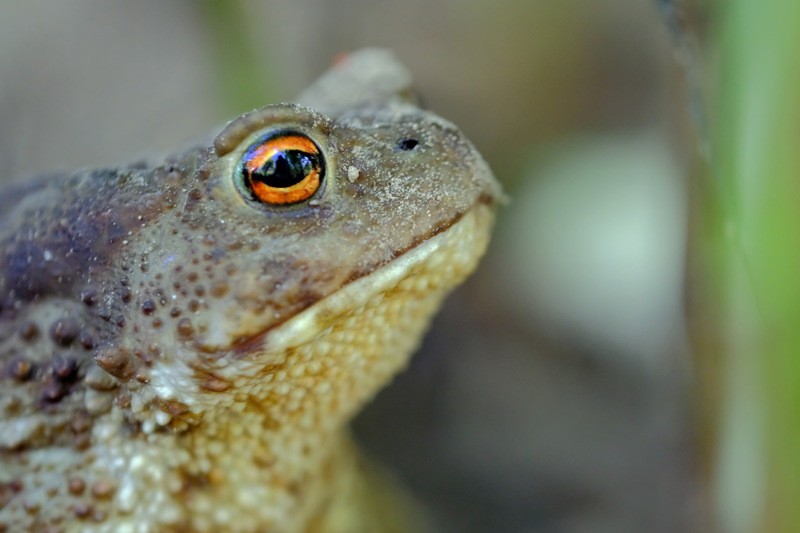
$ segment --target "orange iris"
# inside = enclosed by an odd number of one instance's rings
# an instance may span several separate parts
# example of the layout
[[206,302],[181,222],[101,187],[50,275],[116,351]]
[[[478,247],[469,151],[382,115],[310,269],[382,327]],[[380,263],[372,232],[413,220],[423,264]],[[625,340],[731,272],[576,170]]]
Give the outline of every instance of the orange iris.
[[322,155],[317,145],[307,136],[292,132],[284,132],[260,140],[248,149],[243,158],[243,171],[246,184],[256,200],[273,205],[283,205],[301,202],[311,197],[320,188],[324,175],[324,165]]

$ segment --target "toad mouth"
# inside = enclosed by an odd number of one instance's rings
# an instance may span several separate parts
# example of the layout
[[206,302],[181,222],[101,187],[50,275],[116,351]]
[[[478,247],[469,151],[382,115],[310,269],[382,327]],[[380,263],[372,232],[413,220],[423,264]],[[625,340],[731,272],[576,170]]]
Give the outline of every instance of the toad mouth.
[[[451,230],[458,226],[466,219],[480,217],[482,212],[491,213],[499,199],[484,191],[469,208],[418,237],[408,246],[399,250],[390,258],[372,267],[353,273],[341,287],[331,293],[309,301],[307,305],[297,312],[280,320],[253,334],[241,338],[225,346],[210,346],[197,342],[194,347],[212,359],[229,355],[236,359],[241,359],[253,353],[263,352],[272,346],[293,345],[303,342],[301,332],[305,331],[309,336],[324,326],[320,323],[328,322],[340,311],[347,307],[358,305],[359,300],[378,291],[383,287],[387,290],[401,281],[414,266],[422,264],[441,247],[454,244],[446,242]],[[361,286],[371,282],[376,282],[374,287]],[[309,327],[313,322],[321,327]],[[360,288],[363,295],[357,295]],[[330,305],[323,305],[328,300]]]

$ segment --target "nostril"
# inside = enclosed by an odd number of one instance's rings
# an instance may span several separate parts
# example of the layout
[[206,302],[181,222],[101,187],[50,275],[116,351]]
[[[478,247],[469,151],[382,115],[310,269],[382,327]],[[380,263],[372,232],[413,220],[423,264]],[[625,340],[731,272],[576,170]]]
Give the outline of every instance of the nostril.
[[410,151],[414,149],[420,142],[416,139],[410,138],[400,139],[397,144],[397,148],[404,151]]

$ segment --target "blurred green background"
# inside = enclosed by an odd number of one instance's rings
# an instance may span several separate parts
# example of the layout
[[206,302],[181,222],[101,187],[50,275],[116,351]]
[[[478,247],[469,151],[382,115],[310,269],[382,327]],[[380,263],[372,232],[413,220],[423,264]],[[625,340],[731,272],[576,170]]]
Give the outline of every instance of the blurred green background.
[[[388,46],[410,67],[425,105],[459,125],[483,152],[513,200],[501,210],[494,241],[477,275],[451,298],[410,367],[354,423],[361,445],[395,471],[429,507],[442,531],[575,532],[666,531],[762,531],[798,523],[764,503],[798,496],[791,445],[775,452],[789,457],[769,463],[765,412],[775,406],[763,395],[760,371],[776,373],[791,385],[792,336],[788,335],[769,368],[761,369],[760,316],[753,308],[753,276],[765,275],[767,296],[783,294],[782,277],[797,275],[780,251],[800,249],[778,237],[759,247],[778,227],[800,228],[790,206],[792,185],[779,181],[766,190],[786,205],[777,220],[762,217],[765,199],[753,207],[740,200],[760,185],[741,176],[796,176],[797,160],[770,157],[770,130],[797,141],[798,128],[756,120],[764,114],[774,121],[800,119],[796,102],[786,114],[772,113],[769,103],[794,98],[797,82],[780,77],[790,71],[797,78],[797,50],[773,34],[750,56],[750,14],[745,0],[720,1],[715,5],[633,0],[488,1],[188,1],[29,0],[4,3],[0,10],[0,159],[5,180],[78,167],[110,165],[170,151],[207,134],[241,111],[291,98],[323,71],[337,54],[365,46]],[[759,19],[765,36],[774,33],[771,20],[800,21],[792,2],[778,2]],[[744,171],[739,156],[753,124],[758,121],[760,143]],[[796,422],[797,396],[775,399]],[[785,465],[790,473],[777,489],[769,479]],[[780,297],[784,320],[796,299]],[[748,82],[774,75],[750,93]],[[778,441],[798,444],[791,431]]]

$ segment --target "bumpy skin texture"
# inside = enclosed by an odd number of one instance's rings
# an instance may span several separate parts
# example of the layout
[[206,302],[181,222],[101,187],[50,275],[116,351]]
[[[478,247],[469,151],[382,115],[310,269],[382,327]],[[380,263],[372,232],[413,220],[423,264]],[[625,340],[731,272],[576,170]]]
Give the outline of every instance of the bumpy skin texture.
[[[399,506],[376,497],[374,474],[364,473],[344,428],[360,407],[404,365],[443,297],[473,269],[486,245],[499,189],[480,155],[454,126],[412,104],[408,72],[384,51],[368,50],[349,55],[292,104],[269,106],[235,119],[209,147],[197,147],[153,167],[137,166],[53,176],[2,192],[0,203],[0,531],[370,531],[403,529],[403,519],[385,512]],[[242,193],[236,170],[245,148],[262,134],[288,128],[310,136],[321,148],[327,169],[323,188],[308,201],[292,206],[265,206]],[[417,140],[413,149],[399,149],[398,141]]]

